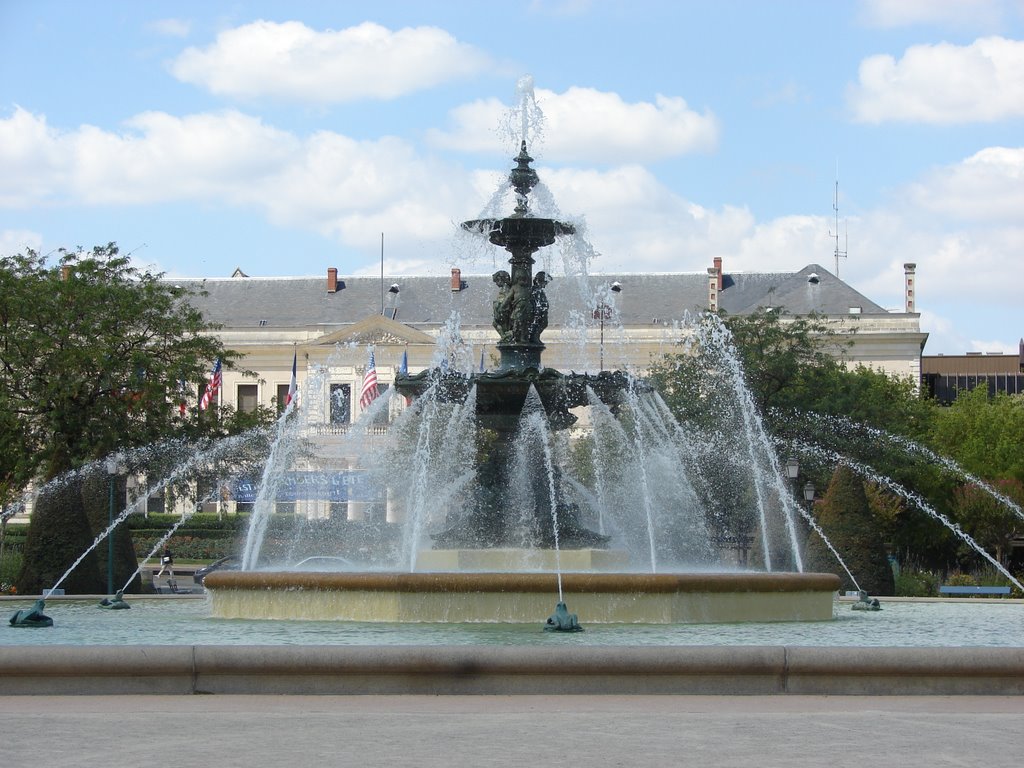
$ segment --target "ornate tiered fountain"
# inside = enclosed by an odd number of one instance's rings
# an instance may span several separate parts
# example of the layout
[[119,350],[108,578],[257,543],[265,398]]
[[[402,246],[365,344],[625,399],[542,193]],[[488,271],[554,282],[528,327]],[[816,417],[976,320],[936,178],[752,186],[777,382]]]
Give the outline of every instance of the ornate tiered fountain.
[[513,215],[499,219],[480,219],[463,222],[462,229],[479,234],[509,252],[510,271],[501,270],[492,275],[498,291],[493,303],[493,325],[498,334],[500,359],[498,370],[465,375],[434,367],[412,376],[398,374],[395,387],[401,394],[415,398],[435,387],[441,400],[463,402],[475,387],[475,412],[479,428],[493,430],[495,437],[478,471],[479,490],[468,506],[452,515],[447,528],[433,537],[435,546],[468,549],[515,547],[575,550],[607,547],[609,537],[582,526],[576,506],[565,501],[559,476],[550,479],[545,471],[533,471],[525,524],[511,525],[524,517],[506,513],[513,505],[525,503],[523,499],[511,500],[506,490],[513,486],[509,473],[513,471],[512,448],[531,390],[536,393],[548,425],[553,431],[569,428],[578,420],[570,409],[587,406],[591,391],[611,408],[618,408],[628,387],[645,388],[619,371],[591,375],[559,372],[542,366],[541,357],[545,347],[540,338],[547,326],[549,307],[545,289],[551,278],[543,271],[533,274],[534,254],[541,248],[552,245],[557,237],[574,233],[573,225],[530,214],[528,194],[539,181],[524,141],[508,180],[518,200]]
[[[540,623],[544,618],[563,629],[579,628],[564,604],[567,599],[584,622],[632,622],[655,623],[830,619],[839,578],[831,574],[724,572],[686,572],[661,572],[656,555],[659,535],[676,543],[695,531],[704,534],[703,552],[711,550],[704,525],[681,526],[671,534],[658,530],[653,518],[677,513],[675,509],[657,510],[659,483],[685,485],[685,479],[672,472],[647,481],[644,493],[647,563],[636,562],[607,532],[594,530],[550,451],[549,438],[577,423],[573,409],[588,406],[608,425],[624,407],[640,411],[639,398],[650,388],[623,372],[565,373],[542,367],[542,335],[548,323],[547,273],[533,270],[535,252],[574,232],[572,225],[531,213],[528,196],[538,181],[524,140],[508,180],[517,198],[512,216],[465,221],[461,227],[508,251],[510,269],[494,273],[493,325],[499,336],[500,365],[492,372],[462,373],[440,364],[417,374],[396,376],[395,390],[413,401],[410,417],[421,419],[420,438],[436,445],[434,458],[458,464],[457,447],[431,437],[431,427],[469,422],[473,483],[451,482],[472,492],[430,493],[428,487],[386,482],[388,497],[416,494],[416,500],[394,499],[413,511],[406,518],[410,551],[407,571],[368,569],[358,572],[254,571],[210,574],[206,580],[216,616],[281,619],[327,619],[371,621]],[[523,434],[533,432],[534,460],[523,460]],[[415,474],[429,476],[429,462],[419,460]],[[435,522],[427,537],[418,535],[429,519]],[[453,409],[438,416],[442,404]],[[396,462],[393,452],[382,461]]]

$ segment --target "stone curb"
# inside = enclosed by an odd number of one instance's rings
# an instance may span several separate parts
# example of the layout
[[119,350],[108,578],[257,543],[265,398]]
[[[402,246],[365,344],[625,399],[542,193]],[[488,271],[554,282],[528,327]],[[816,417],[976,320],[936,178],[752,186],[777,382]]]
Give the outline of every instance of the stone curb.
[[1024,695],[1024,648],[910,648],[746,646],[637,647],[325,646],[35,646],[0,648],[0,695],[248,694],[407,695],[615,694],[732,695],[796,694],[803,695]]

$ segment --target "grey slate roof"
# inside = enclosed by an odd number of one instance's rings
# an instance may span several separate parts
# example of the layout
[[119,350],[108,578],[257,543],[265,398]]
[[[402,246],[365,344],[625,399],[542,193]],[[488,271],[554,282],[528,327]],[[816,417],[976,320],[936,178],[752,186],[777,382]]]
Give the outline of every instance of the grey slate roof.
[[[269,327],[344,326],[381,312],[381,281],[379,277],[338,277],[345,287],[332,294],[328,293],[326,275],[319,277],[167,279],[174,284],[207,292],[191,300],[208,320],[228,328]],[[568,277],[557,277],[547,286],[551,326],[565,325],[574,310],[589,318],[599,293],[618,281],[623,289],[613,298],[623,324],[629,326],[669,323],[689,313],[707,310],[708,274],[704,273],[627,273],[591,275],[584,281]],[[848,314],[850,307],[860,307],[863,315],[887,314],[886,310],[815,263],[797,272],[761,273],[725,273],[719,299],[721,309],[730,314],[746,314],[765,306],[781,307],[793,314]],[[383,286],[399,285],[397,320],[413,327],[440,326],[458,309],[463,327],[490,327],[495,287],[489,275],[463,275],[464,290],[452,292],[449,276],[384,276]],[[386,315],[391,316],[391,295],[385,291]],[[818,275],[818,283],[808,282],[812,274]]]

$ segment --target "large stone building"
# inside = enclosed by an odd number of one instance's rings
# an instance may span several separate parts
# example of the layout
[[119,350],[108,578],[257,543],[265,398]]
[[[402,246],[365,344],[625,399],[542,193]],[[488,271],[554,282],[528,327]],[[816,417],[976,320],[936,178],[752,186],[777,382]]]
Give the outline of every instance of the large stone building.
[[[458,336],[457,349],[464,367],[495,366],[497,335],[492,326],[492,303],[497,290],[489,275],[465,275],[453,268],[450,276],[346,277],[329,268],[323,278],[251,278],[237,270],[232,278],[173,281],[204,293],[192,300],[210,321],[222,326],[218,333],[227,347],[244,354],[243,367],[259,374],[257,380],[226,370],[220,398],[239,409],[281,405],[290,382],[293,352],[297,355],[300,390],[313,369],[325,370],[322,419],[325,424],[347,424],[359,415],[359,391],[371,346],[374,350],[378,382],[390,385],[404,355],[411,374],[438,362],[438,338]],[[605,274],[579,278],[556,278],[547,286],[551,320],[542,340],[547,346],[542,363],[561,370],[596,371],[602,368],[627,368],[642,373],[653,359],[673,349],[681,337],[680,323],[686,316],[711,310],[738,316],[773,306],[793,315],[818,314],[849,343],[834,350],[849,366],[860,364],[919,381],[925,340],[914,304],[914,264],[905,265],[904,306],[899,312],[883,308],[819,265],[811,264],[796,272],[728,273],[719,259],[703,273]]]

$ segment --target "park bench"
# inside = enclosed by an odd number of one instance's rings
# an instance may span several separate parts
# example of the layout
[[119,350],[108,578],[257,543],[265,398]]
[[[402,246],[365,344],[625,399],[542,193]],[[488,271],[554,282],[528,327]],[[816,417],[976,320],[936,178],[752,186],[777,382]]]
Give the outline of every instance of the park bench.
[[942,585],[939,589],[940,595],[1009,595],[1011,590],[1009,586],[960,586]]

